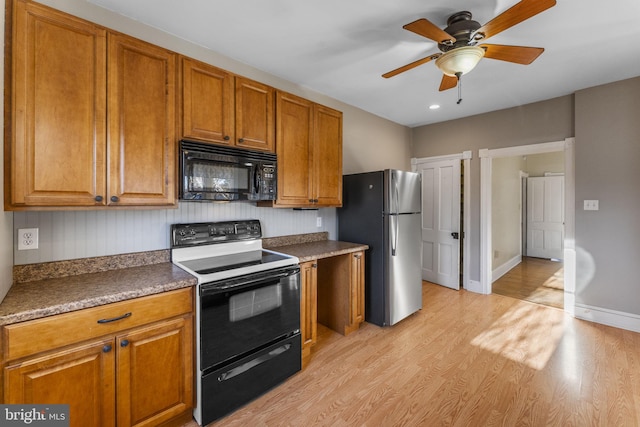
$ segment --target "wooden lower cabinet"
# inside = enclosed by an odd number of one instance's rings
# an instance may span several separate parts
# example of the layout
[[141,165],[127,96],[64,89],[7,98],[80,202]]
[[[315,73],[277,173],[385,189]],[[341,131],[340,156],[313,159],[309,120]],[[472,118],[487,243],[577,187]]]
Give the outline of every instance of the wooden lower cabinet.
[[70,405],[70,426],[115,426],[115,353],[112,339],[96,341],[38,357],[31,358],[5,368],[5,404],[57,404],[64,403]]
[[[193,398],[193,336],[192,289],[167,292],[167,297],[159,296],[139,298],[139,304],[132,300],[126,302],[131,315],[122,321],[125,327],[120,331],[86,341],[74,343],[77,339],[70,335],[68,345],[9,360],[8,354],[23,354],[11,350],[13,331],[6,326],[3,332],[4,348],[4,403],[23,404],[70,404],[70,426],[136,426],[181,425],[192,418]],[[173,311],[188,311],[179,315],[132,328],[126,328],[126,322],[134,317],[143,317],[146,311],[158,305],[174,303],[183,306]],[[58,316],[27,322],[15,334],[15,341],[20,349],[23,333],[45,330],[48,320],[53,327],[60,327]],[[80,311],[79,323],[86,319],[85,312],[94,312],[103,318],[104,306]],[[116,303],[116,313],[121,312],[122,303]]]
[[117,391],[116,396],[117,426],[155,426],[186,413],[191,413],[192,403],[192,374],[193,370],[192,357],[192,319],[190,315],[137,330],[116,338],[117,359],[116,380]]
[[310,261],[300,264],[301,276],[301,323],[302,359],[303,368],[308,362],[312,347],[317,341],[317,261]]

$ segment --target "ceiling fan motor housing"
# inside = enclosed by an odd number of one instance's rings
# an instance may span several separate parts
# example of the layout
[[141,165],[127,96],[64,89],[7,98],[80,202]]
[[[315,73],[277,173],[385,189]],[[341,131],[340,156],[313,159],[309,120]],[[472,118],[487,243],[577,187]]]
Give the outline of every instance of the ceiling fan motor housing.
[[478,41],[471,36],[482,26],[476,21],[471,19],[472,15],[471,12],[465,11],[461,11],[450,16],[447,21],[447,27],[443,30],[457,40],[453,43],[439,43],[438,47],[443,53],[463,46],[474,46]]

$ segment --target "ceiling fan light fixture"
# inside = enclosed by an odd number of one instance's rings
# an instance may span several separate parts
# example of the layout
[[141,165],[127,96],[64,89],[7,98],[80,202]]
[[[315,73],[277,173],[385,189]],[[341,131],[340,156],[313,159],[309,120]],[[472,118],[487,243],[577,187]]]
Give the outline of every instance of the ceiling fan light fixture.
[[463,46],[446,52],[436,59],[435,64],[444,74],[454,77],[466,74],[471,71],[475,67],[485,54],[485,50],[483,48],[476,46]]

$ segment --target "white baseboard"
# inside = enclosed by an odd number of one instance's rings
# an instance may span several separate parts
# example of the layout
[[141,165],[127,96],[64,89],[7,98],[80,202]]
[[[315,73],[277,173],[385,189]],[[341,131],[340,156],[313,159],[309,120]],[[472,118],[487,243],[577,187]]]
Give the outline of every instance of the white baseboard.
[[585,305],[577,303],[575,305],[575,317],[581,319],[636,332],[640,332],[640,316],[634,314]]
[[466,290],[472,292],[484,294],[480,281],[476,281],[470,279],[467,287]]
[[510,270],[522,262],[522,256],[519,254],[514,257],[501,265],[492,271],[492,283],[496,281]]

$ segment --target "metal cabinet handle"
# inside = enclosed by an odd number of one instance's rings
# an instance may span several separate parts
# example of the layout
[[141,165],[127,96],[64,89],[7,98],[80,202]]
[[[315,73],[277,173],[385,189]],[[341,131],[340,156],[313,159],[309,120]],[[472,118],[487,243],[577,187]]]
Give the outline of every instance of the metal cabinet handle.
[[118,202],[119,200],[120,199],[116,196],[113,196],[110,198],[111,202]]
[[239,143],[243,143],[244,142],[244,138],[239,138],[238,141]]
[[227,141],[231,138],[227,135],[226,135],[222,138],[226,141]]
[[129,317],[132,315],[131,311],[120,316],[112,318],[105,319],[101,319],[96,322],[100,324],[108,323],[124,319]]
[[105,354],[106,353],[110,352],[112,348],[111,344],[107,344],[103,346],[102,350]]
[[129,341],[125,339],[120,342],[120,346],[124,348],[124,347],[128,346],[129,342]]
[[103,196],[99,195],[95,196],[94,200],[97,202],[102,202],[103,200]]

